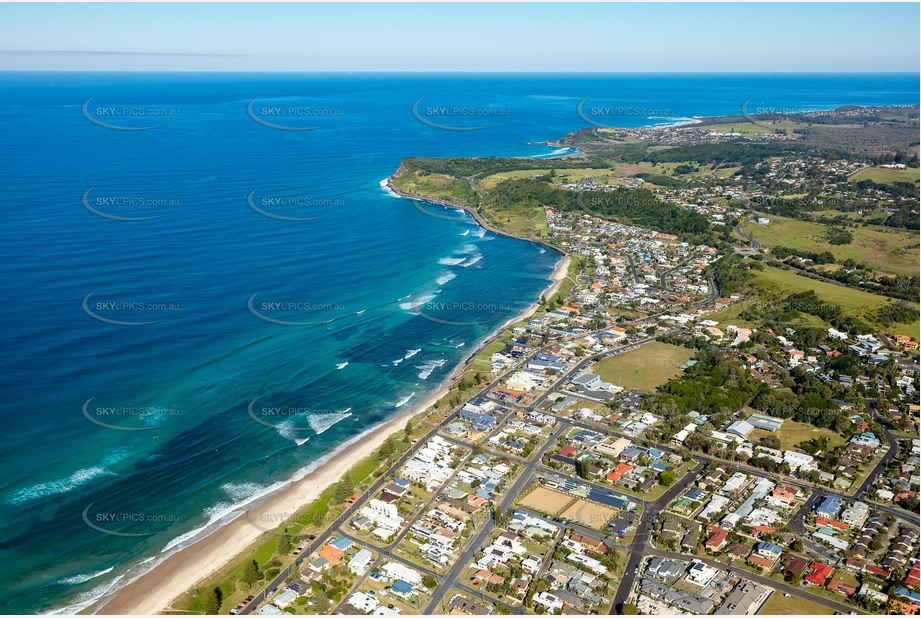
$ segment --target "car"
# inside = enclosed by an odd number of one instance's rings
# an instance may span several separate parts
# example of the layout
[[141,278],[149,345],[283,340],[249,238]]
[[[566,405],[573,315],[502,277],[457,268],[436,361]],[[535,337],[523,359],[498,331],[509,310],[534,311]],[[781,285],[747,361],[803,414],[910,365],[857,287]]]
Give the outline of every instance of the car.
[[248,595],[245,600],[248,602],[251,602],[254,598],[254,596],[252,595]]
[[238,614],[239,613],[239,609],[235,607],[229,611],[229,614],[234,615]]

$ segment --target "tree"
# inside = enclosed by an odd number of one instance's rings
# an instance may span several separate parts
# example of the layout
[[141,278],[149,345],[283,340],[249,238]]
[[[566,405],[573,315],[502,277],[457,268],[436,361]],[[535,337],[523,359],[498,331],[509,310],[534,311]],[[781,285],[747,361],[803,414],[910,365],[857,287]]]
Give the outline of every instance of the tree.
[[437,585],[437,581],[435,577],[431,575],[427,575],[423,577],[422,582],[425,587],[429,589],[434,589]]
[[380,448],[380,453],[381,457],[385,459],[389,459],[395,452],[396,448],[393,441],[392,436],[388,436],[383,443]]
[[327,594],[322,588],[314,592],[313,600],[314,604],[313,603],[312,613],[323,614],[327,614],[331,608],[331,605]]
[[334,504],[340,504],[349,499],[354,491],[354,485],[349,474],[347,472],[337,484],[333,498]]
[[622,615],[638,615],[638,609],[636,605],[632,604],[625,604],[622,608]]
[[211,589],[207,589],[203,592],[201,601],[204,614],[209,615],[216,615],[220,612],[220,608],[222,601],[222,592],[219,587],[216,587]]
[[799,538],[795,538],[791,544],[790,549],[795,552],[802,552],[804,548],[803,541]]
[[675,475],[674,471],[670,470],[665,470],[660,472],[658,476],[658,482],[664,487],[668,487],[674,483],[675,479]]
[[261,578],[261,572],[258,563],[254,559],[247,562],[244,567],[243,578],[244,583],[249,587]]

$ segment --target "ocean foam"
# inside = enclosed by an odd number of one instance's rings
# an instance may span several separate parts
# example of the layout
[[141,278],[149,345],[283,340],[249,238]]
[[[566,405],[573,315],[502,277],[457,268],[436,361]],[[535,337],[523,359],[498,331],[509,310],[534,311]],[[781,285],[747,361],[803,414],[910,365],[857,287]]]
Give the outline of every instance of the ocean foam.
[[319,435],[323,433],[340,421],[351,416],[351,408],[347,408],[340,411],[318,414],[313,414],[308,417],[308,422],[312,430]]
[[69,585],[75,585],[83,583],[95,578],[106,574],[114,570],[114,566],[107,569],[91,573],[81,574],[75,576],[63,578],[57,581],[59,583]]
[[478,254],[473,256],[467,260],[461,265],[463,268],[467,268],[479,262],[483,258],[483,254]]
[[121,450],[105,458],[98,465],[78,470],[66,478],[45,483],[41,483],[14,492],[8,499],[9,503],[20,504],[45,497],[66,493],[78,488],[100,477],[116,476],[115,472],[111,471],[108,467],[125,459],[128,455],[127,451]]
[[402,197],[391,189],[389,185],[389,178],[386,178],[380,181],[379,186],[390,196],[396,198],[400,198]]
[[447,272],[437,277],[435,281],[437,285],[443,285],[457,277],[456,273],[452,272]]
[[409,311],[414,309],[434,299],[436,295],[432,294],[427,294],[415,297],[412,301],[404,302],[400,303],[399,307],[404,310]]
[[419,379],[424,380],[428,378],[433,373],[435,369],[442,367],[446,363],[446,359],[437,359],[439,360],[429,361],[416,367],[416,368],[421,370],[418,376]]

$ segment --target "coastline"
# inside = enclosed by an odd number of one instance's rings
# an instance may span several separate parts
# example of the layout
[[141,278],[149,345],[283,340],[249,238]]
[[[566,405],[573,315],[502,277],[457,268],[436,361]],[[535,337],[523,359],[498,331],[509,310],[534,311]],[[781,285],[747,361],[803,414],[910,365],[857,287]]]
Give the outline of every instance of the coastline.
[[[289,484],[242,511],[232,520],[170,555],[154,566],[80,612],[107,615],[125,615],[154,614],[167,610],[175,599],[233,561],[268,532],[253,524],[251,520],[277,521],[277,514],[294,514],[318,499],[323,491],[338,482],[341,477],[355,462],[373,454],[389,436],[402,430],[407,420],[425,412],[447,393],[466,371],[478,354],[510,326],[533,315],[541,305],[539,300],[554,295],[566,277],[571,257],[559,249],[533,239],[522,237],[495,229],[470,208],[457,205],[471,215],[480,227],[490,232],[542,245],[557,252],[561,256],[549,278],[550,282],[537,300],[497,328],[467,355],[431,394],[401,413],[342,444],[329,455],[329,459],[300,479]],[[400,197],[415,198],[394,189],[389,177],[385,186]]]

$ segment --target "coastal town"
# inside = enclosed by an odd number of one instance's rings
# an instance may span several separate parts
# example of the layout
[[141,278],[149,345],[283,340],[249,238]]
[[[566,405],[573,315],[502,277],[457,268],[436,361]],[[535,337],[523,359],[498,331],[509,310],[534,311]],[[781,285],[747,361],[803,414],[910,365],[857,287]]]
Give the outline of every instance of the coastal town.
[[[703,218],[726,242],[720,247],[643,225],[642,215],[626,220],[602,214],[621,189],[647,186],[653,181],[589,171],[577,179],[562,167],[542,180],[579,197],[579,210],[543,204],[546,233],[540,240],[572,257],[567,282],[537,313],[511,326],[478,352],[482,381],[456,405],[424,413],[427,429],[366,492],[351,497],[334,525],[290,551],[288,568],[229,613],[377,615],[602,614],[919,614],[919,464],[918,343],[883,304],[878,319],[856,320],[818,293],[830,286],[859,293],[837,270],[823,269],[808,250],[762,245],[763,231],[788,222],[771,207],[822,182],[820,201],[847,200],[861,216],[892,217],[907,206],[904,194],[883,183],[856,187],[847,179],[871,166],[866,157],[831,160],[797,153],[756,163],[756,175],[723,175],[715,168],[677,187],[655,186],[655,199]],[[612,131],[621,139],[655,139],[657,144],[737,143],[742,133],[693,128]],[[754,297],[738,281],[776,271],[805,280],[805,287],[781,286],[779,297]],[[800,134],[765,132],[751,136],[751,142],[796,142]],[[880,264],[856,264],[854,259],[842,269],[887,278]]]

